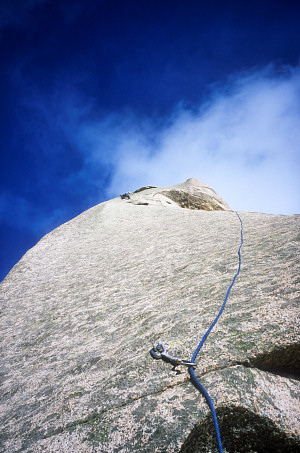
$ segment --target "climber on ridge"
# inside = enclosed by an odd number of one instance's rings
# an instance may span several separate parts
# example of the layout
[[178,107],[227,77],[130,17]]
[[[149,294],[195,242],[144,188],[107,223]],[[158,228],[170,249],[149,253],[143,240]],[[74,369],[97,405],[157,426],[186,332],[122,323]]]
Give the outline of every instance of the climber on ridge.
[[131,192],[129,191],[125,193],[120,195],[121,199],[126,199],[124,198],[130,199],[130,196]]

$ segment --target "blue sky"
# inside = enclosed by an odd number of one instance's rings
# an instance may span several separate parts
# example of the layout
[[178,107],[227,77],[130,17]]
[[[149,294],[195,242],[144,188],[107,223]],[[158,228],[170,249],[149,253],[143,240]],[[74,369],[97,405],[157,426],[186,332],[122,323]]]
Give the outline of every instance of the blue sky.
[[300,37],[299,22],[300,6],[298,1],[238,1],[164,0],[79,0],[2,0],[0,7],[0,75],[1,105],[0,109],[1,171],[0,209],[1,221],[0,280],[4,277],[21,256],[46,233],[92,206],[126,191],[148,184],[163,186],[181,182],[193,176],[212,186],[233,209],[283,214],[299,213],[300,203],[299,171],[300,125]]

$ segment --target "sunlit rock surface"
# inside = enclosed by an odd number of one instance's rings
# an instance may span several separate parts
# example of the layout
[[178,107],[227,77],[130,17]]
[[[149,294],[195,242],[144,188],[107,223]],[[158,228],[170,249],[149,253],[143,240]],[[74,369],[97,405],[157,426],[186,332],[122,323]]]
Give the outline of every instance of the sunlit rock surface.
[[[114,199],[94,207],[47,235],[21,259],[1,284],[1,452],[215,452],[216,444],[211,414],[203,398],[190,382],[185,368],[180,375],[172,372],[169,364],[151,359],[149,352],[153,342],[163,342],[171,354],[190,359],[199,341],[218,312],[238,266],[238,249],[240,242],[240,223],[237,217],[212,189],[193,179],[169,188],[147,188],[132,195],[131,200]],[[300,446],[299,399],[299,329],[297,323],[299,288],[299,216],[284,216],[239,212],[245,229],[241,271],[232,290],[225,310],[199,354],[196,374],[211,396],[217,412],[224,449],[228,452],[297,452]],[[193,196],[191,209],[181,208],[188,197]],[[203,201],[203,192],[207,195],[205,205],[209,210],[198,210]],[[215,202],[224,209],[213,208]]]
[[169,187],[159,188],[152,186],[147,186],[137,189],[132,196],[132,204],[143,205],[174,206],[191,209],[212,211],[213,210],[230,210],[230,208],[224,200],[211,188],[204,183],[194,178],[190,178],[185,183],[179,184]]

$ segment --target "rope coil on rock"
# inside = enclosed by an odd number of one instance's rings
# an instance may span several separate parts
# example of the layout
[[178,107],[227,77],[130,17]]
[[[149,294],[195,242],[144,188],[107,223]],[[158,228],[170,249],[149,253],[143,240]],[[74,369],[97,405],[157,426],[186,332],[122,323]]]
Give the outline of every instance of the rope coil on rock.
[[[234,276],[231,284],[228,289],[223,303],[216,317],[201,340],[194,353],[192,357],[191,362],[195,362],[195,360],[208,336],[220,317],[224,309],[231,290],[235,282],[237,276],[239,275],[241,267],[241,248],[243,244],[243,224],[239,214],[235,212],[240,221],[241,227],[240,234],[241,232],[241,241],[238,252],[239,259],[239,263],[238,270]],[[219,429],[218,422],[215,410],[211,399],[208,393],[196,376],[193,367],[189,367],[189,373],[192,381],[195,386],[201,393],[205,398],[207,402],[212,413],[218,445],[219,453],[223,453],[223,449]]]

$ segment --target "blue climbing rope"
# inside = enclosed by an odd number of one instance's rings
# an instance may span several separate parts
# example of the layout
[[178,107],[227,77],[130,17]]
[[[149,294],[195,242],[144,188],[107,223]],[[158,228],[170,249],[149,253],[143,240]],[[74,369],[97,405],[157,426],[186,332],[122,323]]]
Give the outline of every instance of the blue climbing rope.
[[[239,275],[241,267],[241,248],[243,244],[243,224],[239,214],[235,212],[240,221],[241,227],[241,241],[238,252],[239,260],[239,264],[237,273],[234,276],[231,284],[228,289],[223,303],[218,314],[204,335],[196,349],[192,357],[191,362],[195,362],[195,360],[199,352],[211,331],[217,322],[221,315],[224,309],[231,290],[235,282],[237,276]],[[218,422],[215,410],[211,399],[208,393],[200,382],[195,375],[194,368],[190,366],[189,372],[191,379],[196,388],[199,390],[206,400],[212,413],[218,445],[219,453],[223,453],[223,449],[219,429]]]

